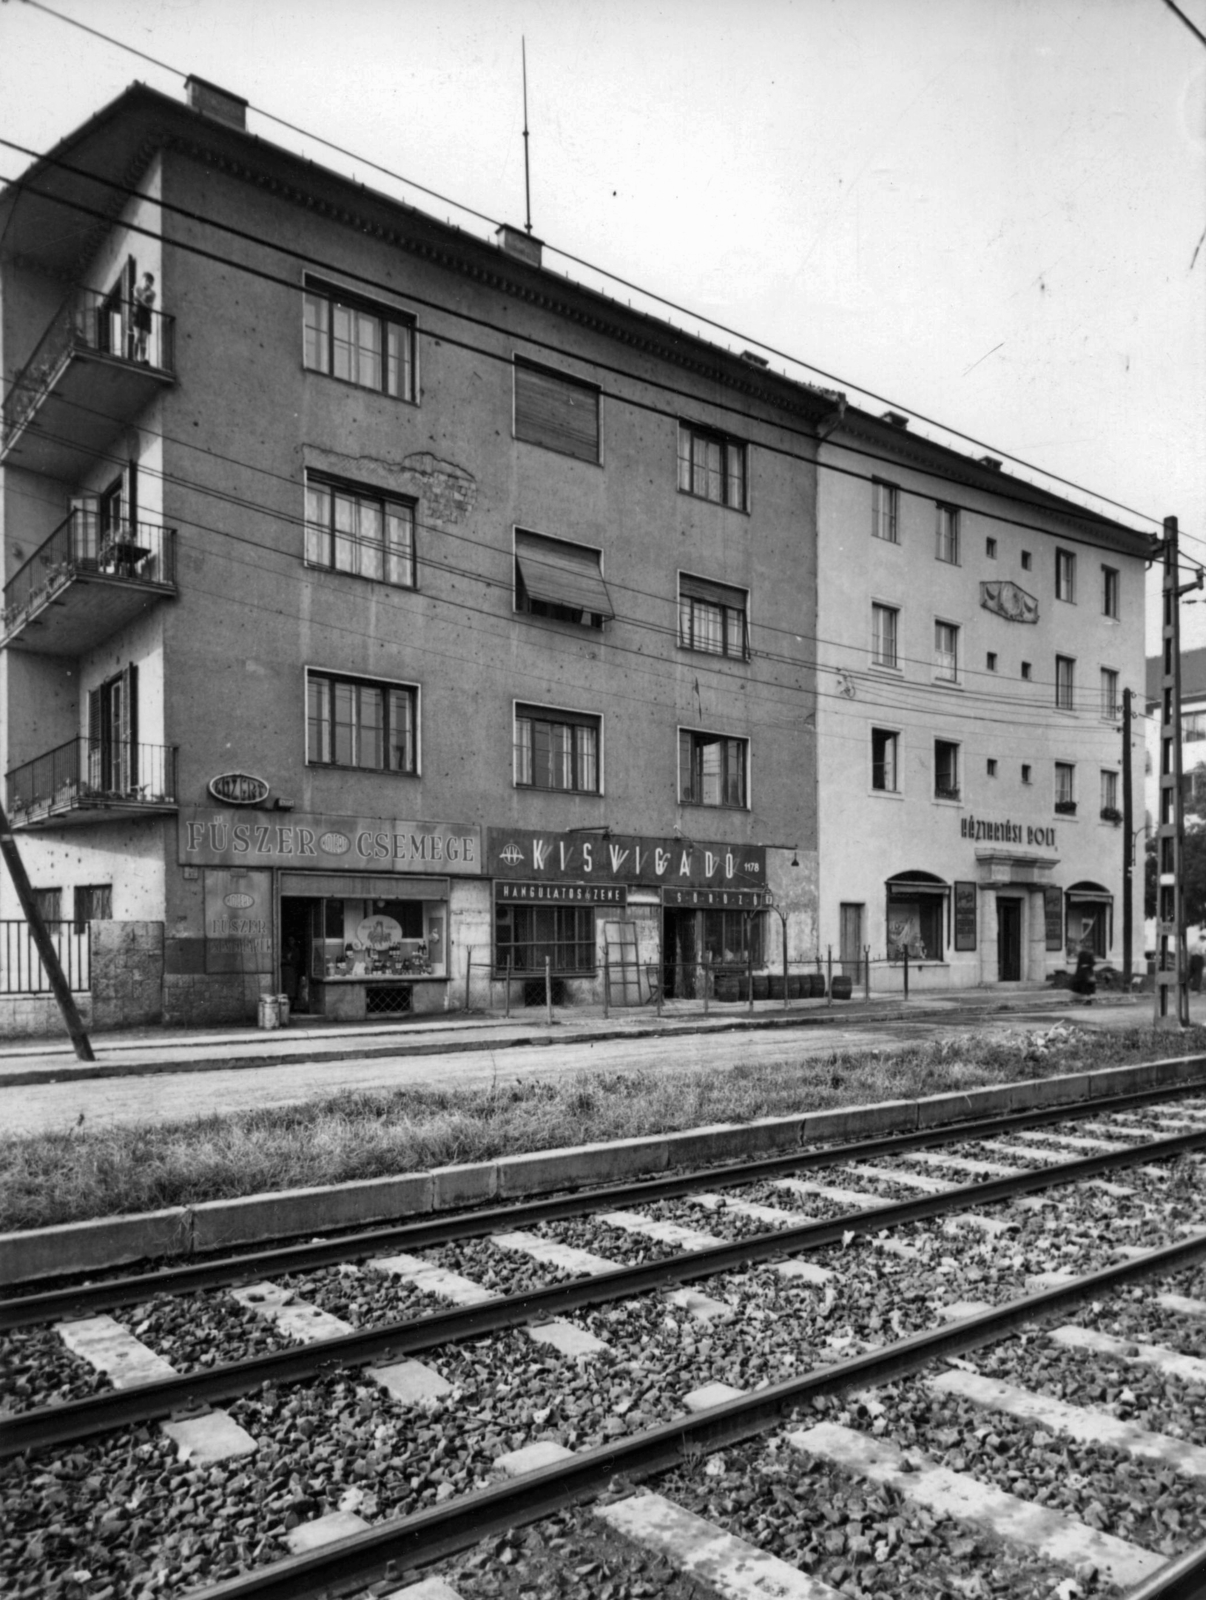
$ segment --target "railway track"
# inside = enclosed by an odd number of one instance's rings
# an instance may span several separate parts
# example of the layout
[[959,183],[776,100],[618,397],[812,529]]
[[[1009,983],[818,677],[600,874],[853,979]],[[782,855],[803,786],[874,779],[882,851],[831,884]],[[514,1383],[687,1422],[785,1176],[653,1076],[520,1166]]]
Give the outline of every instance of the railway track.
[[[815,1594],[906,1593],[862,1580],[900,1581],[914,1487],[961,1474],[940,1459],[958,1444],[893,1437],[897,1420],[940,1405],[980,1417],[968,1435],[1005,1436],[985,1395],[1012,1402],[1056,1318],[1060,1383],[1076,1392],[1076,1370],[1157,1370],[1172,1394],[1143,1412],[1180,1430],[1137,1428],[1190,1461],[1205,1453],[1206,1199],[1201,1182],[1206,1100],[1166,1092],[789,1155],[592,1194],[578,1194],[6,1302],[5,1339],[18,1379],[0,1435],[5,1453],[3,1575],[15,1594],[303,1595],[402,1584],[401,1574],[598,1496],[611,1481],[653,1483],[655,1493],[609,1495],[595,1522],[610,1538],[649,1543],[664,1585],[676,1581],[673,1531],[710,1521],[781,1586],[809,1521],[791,1480],[826,1485],[806,1503],[844,1504],[840,1482],[878,1484],[857,1497],[886,1504],[882,1529],[825,1526],[810,1557]],[[1092,1593],[1125,1592],[1206,1536],[1204,1479],[1172,1460],[1158,1469],[1173,1475],[1178,1523],[1111,1546],[1100,1522],[1112,1506],[1095,1467],[1087,1520],[1067,1514],[1045,1544],[1001,1558],[1016,1587],[981,1593],[1049,1594],[1093,1568]],[[767,1486],[766,1505],[795,1504],[795,1546],[783,1531],[764,1548],[729,1479]],[[1050,1395],[1042,1413],[1051,1437],[1131,1463],[1130,1445],[1084,1443],[1097,1418],[1057,1414]],[[952,1373],[997,1383],[972,1396],[933,1384]],[[1180,1309],[1151,1300],[1156,1338],[1142,1338],[1151,1282]],[[1026,1545],[1001,1530],[975,1536],[1008,1553]],[[468,1595],[488,1592],[471,1566],[455,1576]],[[874,1389],[887,1397],[854,1408],[841,1397]],[[1079,1561],[1068,1561],[1068,1522],[1080,1527]],[[1028,1498],[996,1485],[1015,1517]],[[964,1514],[932,1508],[923,1515],[962,1525]]]

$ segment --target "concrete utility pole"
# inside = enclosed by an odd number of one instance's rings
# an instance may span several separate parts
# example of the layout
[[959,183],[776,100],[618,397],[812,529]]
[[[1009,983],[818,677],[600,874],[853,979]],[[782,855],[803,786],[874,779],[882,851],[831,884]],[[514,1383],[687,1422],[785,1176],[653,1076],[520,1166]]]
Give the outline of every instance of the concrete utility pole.
[[1123,692],[1123,715],[1121,776],[1123,796],[1122,811],[1123,851],[1123,980],[1125,992],[1129,995],[1132,987],[1133,965],[1133,889],[1135,853],[1132,794],[1132,689],[1126,688]]
[[4,809],[0,804],[0,851],[7,866],[23,911],[32,931],[35,944],[79,1059],[91,1063],[95,1058],[75,1001],[61,966],[58,955],[39,910]]

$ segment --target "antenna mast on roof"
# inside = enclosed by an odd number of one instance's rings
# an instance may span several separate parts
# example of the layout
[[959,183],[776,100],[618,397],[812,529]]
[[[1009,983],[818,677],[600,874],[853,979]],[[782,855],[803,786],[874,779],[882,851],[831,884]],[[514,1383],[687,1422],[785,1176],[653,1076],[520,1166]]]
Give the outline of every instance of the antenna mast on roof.
[[524,125],[523,129],[525,174],[526,232],[532,233],[530,194],[529,142],[526,67],[526,38],[521,37],[521,43],[523,78]]

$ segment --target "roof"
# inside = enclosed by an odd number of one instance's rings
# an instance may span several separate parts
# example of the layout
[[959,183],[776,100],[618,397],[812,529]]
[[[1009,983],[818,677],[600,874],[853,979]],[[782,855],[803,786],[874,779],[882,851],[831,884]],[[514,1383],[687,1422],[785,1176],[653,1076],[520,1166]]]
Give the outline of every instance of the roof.
[[[1206,647],[1181,652],[1181,688],[1182,702],[1198,699],[1206,700]],[[1157,655],[1148,657],[1146,667],[1146,702],[1149,707],[1159,702],[1162,658]]]

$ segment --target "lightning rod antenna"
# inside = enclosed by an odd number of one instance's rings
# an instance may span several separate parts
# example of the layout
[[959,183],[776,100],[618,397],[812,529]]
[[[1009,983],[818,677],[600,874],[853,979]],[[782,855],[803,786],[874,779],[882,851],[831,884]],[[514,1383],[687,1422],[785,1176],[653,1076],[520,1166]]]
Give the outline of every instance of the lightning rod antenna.
[[526,232],[532,233],[530,189],[529,142],[526,66],[526,38],[521,36],[523,83],[524,126],[523,130],[525,175]]

